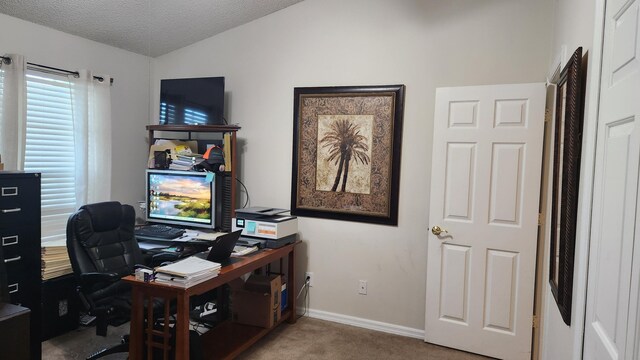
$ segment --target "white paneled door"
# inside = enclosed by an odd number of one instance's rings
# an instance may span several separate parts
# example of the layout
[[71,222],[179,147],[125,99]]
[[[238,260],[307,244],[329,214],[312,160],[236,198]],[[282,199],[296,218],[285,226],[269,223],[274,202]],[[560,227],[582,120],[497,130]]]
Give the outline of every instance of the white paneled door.
[[640,5],[638,0],[634,1],[611,0],[606,2],[599,112],[595,168],[586,319],[585,327],[584,358],[598,360],[621,359],[640,359],[639,322],[640,247],[636,242],[640,237],[638,217],[638,187],[640,148],[640,37],[639,27]]
[[437,228],[429,230],[427,272],[426,317],[425,341],[467,351],[504,359],[530,359],[531,349],[538,215],[545,104],[545,86],[541,83],[529,84],[501,85],[448,88],[438,88],[436,94],[429,222]]

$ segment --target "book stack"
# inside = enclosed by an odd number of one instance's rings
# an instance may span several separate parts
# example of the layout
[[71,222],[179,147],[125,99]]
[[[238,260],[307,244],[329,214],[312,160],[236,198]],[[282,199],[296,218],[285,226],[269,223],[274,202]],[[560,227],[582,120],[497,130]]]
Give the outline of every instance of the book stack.
[[187,288],[215,277],[219,274],[221,268],[221,264],[202,259],[194,256],[192,256],[185,259],[163,266],[156,268],[155,281],[161,283],[183,288]]
[[62,240],[52,241],[44,243],[41,248],[41,274],[42,280],[47,280],[69,274],[73,272],[66,247],[66,242],[63,238]]
[[175,160],[174,158],[169,166],[170,169],[177,170],[189,170],[195,165],[199,163],[204,160],[203,155],[194,153],[177,153]]
[[231,152],[231,134],[226,132],[223,136],[224,145],[223,147],[223,151],[225,162],[225,169],[227,169],[227,171],[231,171],[232,167]]

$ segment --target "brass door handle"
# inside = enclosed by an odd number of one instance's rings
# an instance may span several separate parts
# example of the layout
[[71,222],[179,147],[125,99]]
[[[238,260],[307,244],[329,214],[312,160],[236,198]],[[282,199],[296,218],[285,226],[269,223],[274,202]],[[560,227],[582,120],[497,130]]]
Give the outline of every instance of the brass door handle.
[[434,235],[438,236],[442,234],[443,233],[447,233],[449,232],[445,229],[444,229],[437,225],[436,225],[432,227],[431,231]]

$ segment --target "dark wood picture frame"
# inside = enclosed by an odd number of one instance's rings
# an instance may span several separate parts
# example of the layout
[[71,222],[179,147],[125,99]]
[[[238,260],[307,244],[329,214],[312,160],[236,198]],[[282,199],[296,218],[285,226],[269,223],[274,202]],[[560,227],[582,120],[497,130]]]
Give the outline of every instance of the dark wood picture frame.
[[386,85],[379,86],[303,87],[294,89],[293,159],[292,178],[291,215],[334,219],[390,225],[398,225],[398,201],[405,85]]
[[554,133],[552,199],[550,250],[550,263],[549,280],[552,292],[564,321],[567,325],[571,325],[571,314],[577,215],[583,120],[583,102],[584,94],[583,90],[582,55],[582,49],[580,46],[573,54],[560,74],[556,90]]

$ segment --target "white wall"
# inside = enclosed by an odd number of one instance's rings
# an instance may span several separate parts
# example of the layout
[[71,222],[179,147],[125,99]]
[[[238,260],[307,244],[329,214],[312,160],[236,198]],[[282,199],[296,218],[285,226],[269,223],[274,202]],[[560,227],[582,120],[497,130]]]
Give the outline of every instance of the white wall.
[[[420,330],[424,329],[427,236],[434,98],[435,87],[544,81],[550,49],[551,1],[515,1],[331,0],[308,0],[248,24],[155,59],[152,66],[151,107],[152,119],[157,117],[160,78],[225,75],[227,91],[230,95],[226,108],[229,122],[241,124],[241,179],[250,190],[251,204],[290,208],[293,119],[293,88],[304,86],[403,84],[407,85],[401,172],[399,223],[397,227],[301,217],[299,227],[302,243],[299,250],[300,270],[315,272],[310,304],[311,309],[357,317]],[[368,296],[357,295],[358,279],[368,280]]]
[[28,62],[71,70],[88,69],[96,73],[107,74],[115,78],[112,88],[112,128],[113,150],[112,179],[112,199],[131,204],[144,198],[144,170],[148,153],[145,125],[149,122],[149,58],[126,51],[1,14],[0,15],[0,54],[9,53],[24,54]]
[[[592,192],[599,83],[601,40],[601,27],[596,24],[602,15],[598,15],[603,3],[601,0],[555,0],[553,43],[552,54],[548,72],[552,72],[557,66],[559,60],[564,65],[576,48],[582,46],[584,54],[588,54],[588,67],[585,96],[585,109],[580,181],[574,273],[571,326],[567,326],[562,319],[548,283],[549,228],[548,228],[545,243],[543,286],[543,297],[542,346],[541,359],[581,359],[584,324],[587,278],[587,268]],[[547,212],[547,219],[550,219],[550,208]],[[550,220],[545,222],[550,225]]]

